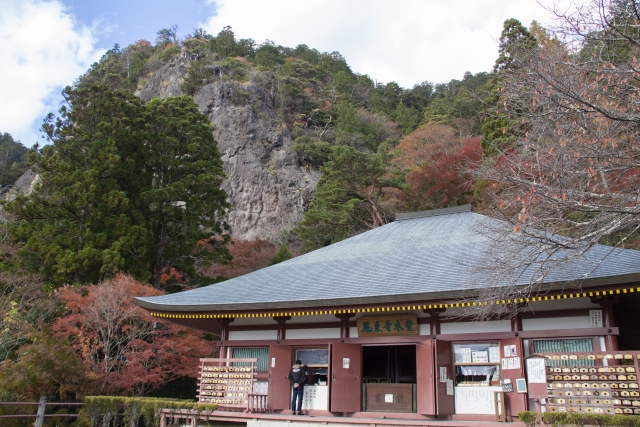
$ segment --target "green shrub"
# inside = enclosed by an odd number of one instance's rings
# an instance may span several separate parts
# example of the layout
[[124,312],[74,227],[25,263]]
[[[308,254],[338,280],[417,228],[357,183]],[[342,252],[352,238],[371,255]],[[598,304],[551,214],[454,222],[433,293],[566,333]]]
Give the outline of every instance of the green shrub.
[[534,427],[536,424],[539,414],[536,412],[527,411],[523,411],[518,413],[518,416],[521,422],[522,421],[528,427]]
[[164,63],[165,63],[174,56],[178,54],[180,51],[180,47],[174,44],[169,44],[162,52],[160,55],[160,60]]
[[182,410],[192,410],[202,413],[210,413],[217,409],[217,404],[203,404],[188,400],[156,398],[106,396],[87,396],[84,400],[84,405],[79,415],[79,424],[92,427],[116,425],[138,425],[141,417],[144,419],[144,425],[151,427],[160,427],[160,413],[161,409]]
[[546,412],[542,414],[542,420],[548,425],[552,427],[560,427],[565,426],[569,424],[568,415],[567,413],[551,412]]
[[567,418],[570,425],[577,427],[583,427],[586,423],[587,425],[588,418],[584,415],[586,414],[578,413],[569,413]]
[[[586,425],[601,427],[640,427],[640,416],[617,415],[605,414],[581,413],[568,413],[546,412],[542,414],[543,422],[552,427],[572,426],[573,427],[582,427]],[[534,427],[537,413],[531,412],[520,412],[518,415],[521,421],[525,423],[528,427]]]
[[238,81],[242,81],[245,79],[247,71],[250,67],[239,60],[231,57],[226,57],[222,62],[224,73],[233,79]]
[[188,70],[183,82],[180,86],[181,91],[185,94],[190,95],[194,95],[196,91],[205,85],[208,81],[214,77],[213,71],[206,67],[212,64],[204,60],[197,60],[190,63]]

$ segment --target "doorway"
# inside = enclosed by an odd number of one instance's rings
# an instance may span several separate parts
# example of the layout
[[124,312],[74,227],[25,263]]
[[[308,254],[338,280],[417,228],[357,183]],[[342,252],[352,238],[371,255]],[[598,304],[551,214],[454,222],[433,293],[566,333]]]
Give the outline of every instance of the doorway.
[[409,413],[416,412],[416,345],[410,345],[389,346],[362,346],[363,362],[363,407],[366,412],[400,412]]
[[400,345],[398,346],[363,346],[363,378],[365,382],[377,382],[375,380],[391,383],[416,383],[416,349],[415,345]]

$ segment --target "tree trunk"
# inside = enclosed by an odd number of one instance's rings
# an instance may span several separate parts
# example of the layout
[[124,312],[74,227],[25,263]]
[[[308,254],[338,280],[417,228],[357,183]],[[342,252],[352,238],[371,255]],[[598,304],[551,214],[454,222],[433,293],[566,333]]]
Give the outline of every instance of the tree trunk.
[[166,235],[166,222],[163,218],[161,225],[161,231],[157,256],[155,270],[154,288],[160,289],[161,285],[161,280],[162,270],[164,266],[164,254]]

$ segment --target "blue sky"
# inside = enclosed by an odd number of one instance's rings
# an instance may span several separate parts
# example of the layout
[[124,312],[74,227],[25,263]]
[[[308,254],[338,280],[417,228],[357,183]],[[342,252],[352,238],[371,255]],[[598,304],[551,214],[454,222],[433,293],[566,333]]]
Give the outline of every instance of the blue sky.
[[534,0],[397,0],[393,3],[386,0],[64,0],[2,0],[0,11],[0,54],[3,60],[0,82],[0,132],[8,132],[28,147],[42,140],[38,130],[46,113],[58,111],[61,101],[60,91],[75,80],[117,42],[123,47],[140,39],[155,40],[157,30],[178,24],[178,36],[183,37],[199,26],[215,36],[224,26],[230,25],[238,38],[253,38],[258,44],[268,39],[286,46],[304,44],[325,52],[340,51],[355,72],[368,75],[380,82],[396,81],[405,88],[426,81],[438,83],[462,77],[466,71],[477,72],[490,70],[497,55],[498,40],[504,20],[515,17],[528,26],[534,19],[544,24],[549,21],[547,12]]
[[125,46],[142,38],[154,42],[156,31],[162,28],[167,28],[175,24],[179,25],[179,34],[184,36],[199,26],[211,16],[215,14],[216,7],[215,3],[199,0],[112,0],[108,1],[92,0],[62,0],[67,12],[75,16],[77,20],[86,26],[96,25],[99,39],[97,45],[102,48],[110,49],[115,43]]

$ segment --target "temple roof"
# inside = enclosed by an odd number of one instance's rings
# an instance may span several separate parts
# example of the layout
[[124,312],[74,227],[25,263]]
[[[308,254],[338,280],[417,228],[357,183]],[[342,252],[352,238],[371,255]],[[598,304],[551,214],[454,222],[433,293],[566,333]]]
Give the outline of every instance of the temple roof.
[[[251,273],[219,283],[183,292],[154,297],[135,298],[139,305],[150,310],[181,312],[213,312],[235,310],[283,309],[341,306],[360,304],[412,302],[454,298],[473,294],[488,283],[482,281],[480,271],[496,253],[497,229],[512,229],[508,224],[471,211],[469,206],[399,215],[396,221],[334,244]],[[514,277],[514,283],[525,285],[534,281],[541,285],[562,287],[568,282],[579,281],[583,288],[640,281],[640,251],[596,245],[578,256],[541,274],[535,265]]]

